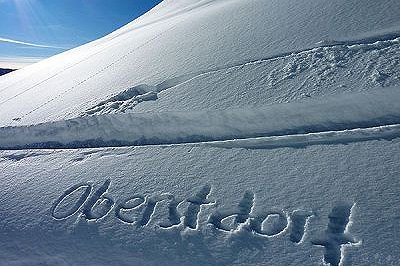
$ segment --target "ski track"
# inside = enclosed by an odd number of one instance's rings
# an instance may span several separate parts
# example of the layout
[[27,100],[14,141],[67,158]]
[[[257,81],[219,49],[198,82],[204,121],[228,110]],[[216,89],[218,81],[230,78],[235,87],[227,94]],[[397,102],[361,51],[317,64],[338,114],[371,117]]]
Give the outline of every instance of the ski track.
[[[24,115],[25,116],[39,109],[70,91],[76,88],[90,80],[124,59],[131,54],[141,49],[150,43],[154,41],[159,38],[167,32],[177,27],[180,23],[176,23],[176,24],[157,34],[142,44],[130,50],[125,54],[115,60],[109,64],[99,70],[93,74],[78,82],[76,84],[60,93],[43,104],[37,107],[31,111]],[[102,49],[100,50],[65,68],[58,72],[43,80],[38,82],[13,96],[8,98],[0,103],[0,106],[21,95],[37,87],[54,78],[58,76],[64,72],[82,63],[87,61],[93,57],[97,55],[106,51],[106,49]],[[2,90],[3,91],[14,85],[10,85]],[[105,47],[107,48],[113,48],[112,45]]]
[[[172,78],[164,81],[156,85],[141,84],[127,89],[116,95],[111,96],[83,112],[80,116],[115,113],[122,113],[132,109],[141,102],[157,100],[159,93],[186,83],[203,76],[210,75],[222,71],[235,69],[251,65],[271,63],[271,62],[293,58],[294,62],[289,62],[287,68],[280,71],[273,70],[270,75],[273,81],[276,75],[281,75],[280,79],[283,80],[290,78],[296,74],[300,65],[302,69],[311,67],[308,56],[322,53],[322,57],[334,57],[331,59],[327,59],[328,63],[335,66],[341,67],[341,60],[349,60],[349,58],[344,59],[340,59],[342,53],[346,53],[347,57],[355,56],[357,52],[363,51],[364,53],[374,51],[380,51],[400,44],[400,37],[395,34],[389,34],[387,35],[377,36],[355,41],[328,41],[320,42],[320,45],[307,49],[288,52],[264,58],[251,60],[247,60],[237,63],[213,68]],[[384,82],[385,74],[375,70],[371,78],[381,83]],[[278,84],[270,84],[275,87]],[[277,72],[285,72],[283,73],[275,73]]]
[[[133,31],[161,22],[165,21],[169,19],[185,13],[186,12],[190,12],[194,10],[205,6],[211,2],[207,1],[195,4],[172,13],[173,14],[167,14],[163,16],[158,19],[145,23],[132,28],[127,29],[111,36],[111,34],[104,37],[107,41],[111,41],[121,36],[125,33],[129,31]],[[113,48],[113,45],[108,45],[76,62],[71,64],[50,76],[36,83],[20,93],[19,93],[0,103],[0,105],[20,95],[25,93],[30,90],[35,88],[48,81],[58,76],[66,71],[87,61],[93,57],[102,53],[106,53],[108,50]],[[21,79],[16,82],[7,86],[0,90],[0,93],[24,81],[26,79]],[[91,47],[94,48],[100,47],[105,43],[101,42],[97,42]],[[161,33],[162,34],[172,29],[173,28],[168,28],[167,30]],[[26,78],[30,78],[34,75],[32,74]],[[121,41],[128,39],[129,38],[125,37]],[[142,45],[147,45],[147,42],[144,44]],[[158,38],[159,36],[154,37]],[[137,49],[141,47],[137,47]]]
[[[183,75],[166,80],[154,86],[143,84],[137,85],[109,98],[90,108],[83,112],[80,116],[98,114],[124,112],[132,108],[143,101],[156,100],[159,93],[190,81],[201,76],[204,76],[224,70],[228,70],[245,66],[271,62],[297,56],[304,54],[317,53],[322,49],[362,51],[381,50],[400,43],[400,37],[399,33],[389,33],[387,34],[374,36],[362,39],[346,41],[323,41],[310,48],[287,52],[261,58],[244,60],[244,61],[217,67]],[[167,32],[179,26],[179,22],[171,27],[153,37],[141,45],[136,47],[98,71],[48,100],[17,118],[12,121],[19,121],[49,104],[72,90],[76,89],[85,83],[94,78],[108,69],[112,66],[123,60],[133,53],[159,38]],[[102,51],[99,51],[49,77],[44,80],[37,83],[25,90],[1,102],[0,106],[13,99],[57,76],[63,72],[89,59]],[[145,91],[127,98],[120,98],[124,95],[128,92],[142,88],[144,86],[148,87]]]
[[[268,149],[291,148],[305,148],[314,145],[337,145],[341,144],[345,145],[350,143],[377,140],[383,140],[390,141],[400,137],[400,124],[393,124],[374,127],[350,129],[337,131],[331,131],[315,132],[304,134],[282,135],[262,137],[256,137],[220,140],[214,141],[183,142],[159,143],[120,143],[117,141],[103,142],[96,140],[85,142],[78,142],[65,144],[54,142],[32,143],[34,144],[3,147],[0,146],[0,150],[37,150],[60,149],[83,149],[104,148],[138,146],[154,146],[175,147],[179,146],[204,147],[210,147],[230,149],[238,148],[249,149]],[[34,156],[29,154],[28,156],[6,157],[2,158],[17,161],[22,159]],[[44,154],[37,154],[39,156]]]
[[304,148],[313,145],[328,145],[347,144],[357,142],[376,140],[387,140],[389,141],[400,137],[400,124],[396,124],[394,125],[389,125],[366,128],[361,128],[338,131],[317,132],[305,134],[286,135],[278,136],[253,138],[218,141],[202,143],[199,145],[223,148],[234,148],[257,149],[272,149],[288,147],[295,148]]
[[[29,115],[35,112],[54,101],[54,100],[58,99],[67,93],[77,88],[83,84],[94,78],[116,64],[127,58],[129,55],[141,49],[150,43],[154,41],[159,38],[167,32],[171,30],[179,25],[179,23],[174,25],[166,30],[156,35],[142,44],[129,51],[125,54],[104,67],[99,70],[93,74],[78,82],[74,85],[58,94],[45,102],[19,117],[16,119],[20,120]],[[0,102],[0,106],[34,88],[55,77],[60,74],[57,73],[43,81],[36,84],[21,92],[14,96],[13,96],[2,102]],[[91,56],[80,61],[74,65],[63,70],[60,73],[64,72],[64,71],[73,67],[83,62],[88,60]]]
[[270,105],[260,109],[235,109],[218,111],[140,113],[96,115],[29,126],[11,127],[0,128],[0,149],[20,149],[87,148],[151,145],[182,144],[211,145],[216,147],[231,148],[262,148],[301,147],[318,144],[336,144],[381,139],[394,139],[400,137],[400,107],[398,103],[400,96],[398,87],[383,89],[376,92],[346,94],[294,103]]
[[[86,148],[149,145],[178,145],[182,144],[203,145],[227,148],[242,148],[255,149],[259,148],[300,147],[318,144],[329,144],[346,143],[378,139],[393,139],[399,137],[400,115],[395,112],[391,114],[387,111],[381,115],[382,122],[376,117],[371,121],[355,121],[353,126],[350,122],[343,126],[342,121],[332,122],[331,126],[325,127],[317,123],[281,130],[264,129],[247,132],[237,128],[233,125],[224,125],[226,131],[222,134],[211,132],[204,134],[200,131],[186,132],[181,136],[179,131],[175,137],[158,135],[148,136],[140,132],[140,137],[133,140],[122,138],[111,138],[105,139],[101,136],[89,138],[87,134],[84,139],[72,132],[75,127],[82,130],[82,124],[103,133],[110,131],[98,125],[104,114],[123,113],[143,101],[156,100],[158,93],[185,83],[202,76],[211,74],[223,70],[239,68],[244,66],[270,62],[283,59],[296,57],[325,51],[362,51],[381,50],[400,44],[400,37],[394,33],[352,41],[327,41],[319,43],[317,47],[302,50],[287,52],[272,56],[218,67],[180,76],[166,80],[154,86],[143,84],[135,86],[105,100],[81,113],[81,119],[88,119],[84,122],[75,119],[56,122],[50,122],[32,126],[10,127],[0,128],[0,136],[7,141],[0,141],[0,149],[17,149]],[[20,120],[89,80],[147,44],[165,33],[164,31],[116,60],[104,68],[25,114],[16,119]],[[14,135],[18,138],[29,135],[29,130],[37,141],[17,142],[13,143]],[[45,132],[40,140],[36,137],[41,136],[36,131],[43,133],[43,125],[50,125],[49,130],[56,133],[61,139],[54,138],[51,133]],[[104,121],[111,126],[111,130],[123,131],[123,128],[114,128],[114,124],[118,124],[122,121]],[[145,119],[152,121],[154,118],[159,120],[163,117],[156,114]],[[236,117],[240,120],[247,119],[249,115],[245,113]],[[194,120],[183,115],[177,125],[186,120]],[[147,126],[146,121],[139,121],[136,126]],[[175,117],[167,115],[165,118],[174,122]],[[139,113],[139,117],[132,116],[127,119],[143,119]],[[37,86],[59,74],[57,74],[33,86]],[[223,120],[227,113],[221,113],[219,119]],[[70,133],[76,137],[71,138],[64,135]],[[10,132],[14,132],[13,137],[10,141]],[[277,114],[285,116],[283,111]],[[178,25],[174,25],[167,30],[170,30]],[[393,98],[398,97],[398,92]],[[218,123],[210,126],[215,127]],[[157,130],[162,131],[159,127]],[[354,111],[350,108],[350,112]]]
[[[78,82],[76,84],[36,107],[19,117],[12,120],[14,121],[18,121],[31,114],[37,111],[55,100],[60,98],[65,94],[77,88],[83,84],[94,78],[116,64],[127,58],[130,55],[145,47],[146,46],[180,25],[185,19],[177,22],[163,31],[157,34],[142,44],[129,51],[109,64],[99,70],[93,74]],[[19,93],[0,102],[0,106],[33,89],[37,87],[58,76],[66,71],[75,67],[97,55],[104,52],[108,49],[114,47],[110,45],[105,48],[93,53],[79,61],[72,64],[55,73],[49,77],[43,80],[38,82]],[[198,8],[204,7],[210,3],[210,1],[205,1],[189,7],[187,8],[187,12],[192,11]],[[178,12],[175,14],[162,18],[158,21],[154,21],[142,26],[144,27],[178,16],[182,12]],[[0,91],[1,92],[15,85],[15,84],[8,86]],[[112,40],[120,36],[120,35],[111,37],[111,41]],[[131,30],[135,30],[142,27],[138,27]],[[102,44],[96,44],[94,47],[101,45]],[[22,80],[16,82],[17,85]]]

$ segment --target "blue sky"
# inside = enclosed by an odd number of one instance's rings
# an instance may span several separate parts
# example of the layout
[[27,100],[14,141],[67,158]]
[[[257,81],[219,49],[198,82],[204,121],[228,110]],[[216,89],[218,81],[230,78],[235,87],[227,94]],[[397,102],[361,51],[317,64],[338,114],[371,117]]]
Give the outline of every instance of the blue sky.
[[0,67],[9,67],[16,68],[20,67],[80,45],[103,36],[124,25],[147,11],[160,2],[161,0],[47,0],[0,0]]

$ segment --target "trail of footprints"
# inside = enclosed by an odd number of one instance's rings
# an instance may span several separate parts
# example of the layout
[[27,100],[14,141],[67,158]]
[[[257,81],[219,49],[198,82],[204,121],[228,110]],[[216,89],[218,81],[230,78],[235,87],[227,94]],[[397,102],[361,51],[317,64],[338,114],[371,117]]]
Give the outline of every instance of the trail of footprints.
[[[199,215],[202,210],[202,206],[214,205],[215,209],[208,217],[207,224],[221,232],[229,233],[237,231],[246,231],[262,237],[272,238],[280,235],[287,234],[289,240],[297,245],[303,243],[308,221],[314,216],[313,212],[304,210],[296,210],[290,213],[280,210],[254,213],[255,201],[255,194],[250,191],[246,191],[235,208],[220,207],[213,201],[209,199],[212,187],[208,185],[203,186],[195,195],[184,200],[178,199],[173,195],[169,193],[153,196],[135,195],[122,200],[115,201],[108,193],[111,181],[107,179],[100,187],[94,190],[93,185],[88,183],[80,183],[69,188],[54,202],[50,210],[52,217],[56,220],[64,220],[78,214],[88,221],[98,221],[112,213],[120,222],[142,228],[148,226],[152,219],[158,204],[162,202],[167,204],[166,220],[158,224],[159,228],[168,229],[176,227],[191,230],[199,230]],[[345,246],[349,246],[359,243],[348,231],[353,205],[343,203],[333,207],[328,217],[329,222],[325,231],[319,236],[311,240],[312,245],[324,247],[324,262],[333,266],[339,266],[344,256],[343,250]],[[179,207],[183,204],[187,205],[185,212],[181,212]]]

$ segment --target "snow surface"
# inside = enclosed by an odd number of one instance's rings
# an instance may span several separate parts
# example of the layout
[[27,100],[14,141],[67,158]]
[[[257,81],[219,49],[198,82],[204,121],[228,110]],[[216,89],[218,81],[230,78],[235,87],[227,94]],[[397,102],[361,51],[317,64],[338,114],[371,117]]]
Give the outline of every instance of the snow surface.
[[209,0],[166,0],[145,15],[103,38],[1,77],[0,86],[0,265],[385,265],[400,265],[399,182],[400,168],[400,2],[396,0],[369,1]]
[[[210,109],[254,105],[297,100],[305,95],[322,95],[352,90],[365,90],[374,88],[381,83],[399,84],[399,56],[398,51],[400,27],[398,23],[399,5],[398,0],[372,1],[296,1],[230,0],[204,1],[186,0],[165,2],[148,14],[106,37],[21,70],[0,79],[0,125],[32,124],[75,117],[116,94],[139,85],[157,86],[160,90],[173,86],[184,77],[195,77],[194,81],[163,92],[159,96],[162,110]],[[160,110],[151,106],[137,110]],[[365,47],[380,40],[384,42],[372,45],[375,49]]]
[[0,149],[39,148],[77,148],[88,147],[185,143],[273,136],[281,136],[290,134],[313,133],[321,133],[325,131],[340,131],[358,128],[368,128],[382,126],[400,125],[400,88],[385,88],[378,92],[350,94],[285,104],[273,105],[259,109],[229,109],[224,111],[170,112],[86,116],[78,118],[29,126],[11,127],[0,128]]

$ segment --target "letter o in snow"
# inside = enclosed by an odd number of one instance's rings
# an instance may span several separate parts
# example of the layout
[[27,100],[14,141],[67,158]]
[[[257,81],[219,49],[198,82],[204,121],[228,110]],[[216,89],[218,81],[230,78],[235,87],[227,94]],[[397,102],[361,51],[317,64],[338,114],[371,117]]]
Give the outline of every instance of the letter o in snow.
[[[67,190],[56,200],[51,208],[51,214],[53,218],[57,220],[61,220],[66,219],[78,212],[78,211],[87,199],[91,192],[92,188],[93,187],[89,184],[85,183],[82,183],[75,185]],[[79,198],[72,207],[61,213],[58,213],[57,210],[60,209],[59,206],[73,196],[74,194],[80,192],[78,191],[83,191],[80,193],[82,193]],[[72,200],[70,200],[66,205],[72,204]]]
[[272,212],[267,214],[254,217],[250,220],[250,228],[255,232],[260,235],[269,237],[273,237],[285,231],[288,226],[288,222],[286,214],[281,212]]

